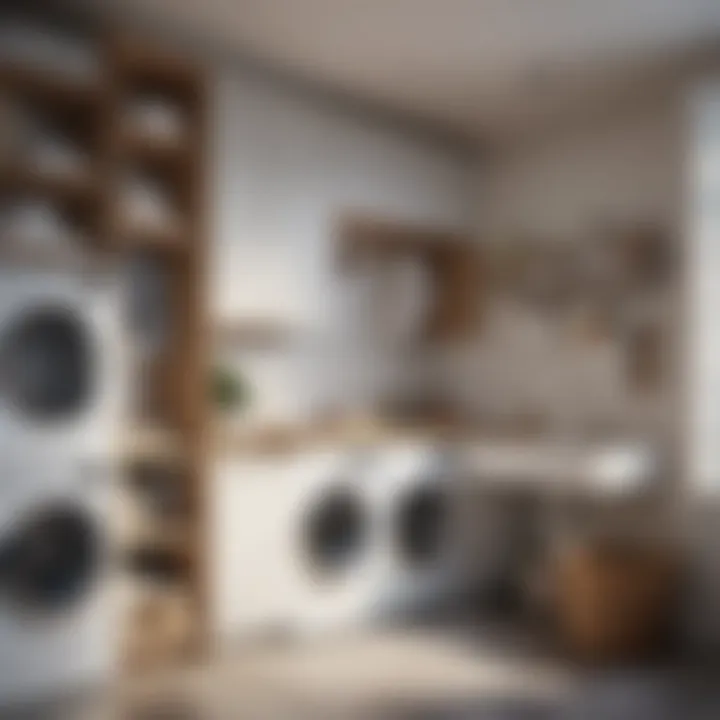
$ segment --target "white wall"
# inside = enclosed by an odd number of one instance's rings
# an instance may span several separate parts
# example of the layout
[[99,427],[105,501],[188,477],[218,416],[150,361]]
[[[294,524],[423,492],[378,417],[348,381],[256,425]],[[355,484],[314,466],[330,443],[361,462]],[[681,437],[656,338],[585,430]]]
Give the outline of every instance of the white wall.
[[720,300],[720,234],[720,81],[695,87],[688,97],[687,115],[689,126],[688,138],[687,233],[688,243],[686,284],[687,288],[687,404],[688,414],[687,437],[687,469],[688,529],[694,552],[696,586],[693,591],[691,626],[699,644],[720,646],[720,617],[717,612],[720,601],[720,521],[720,455],[719,450],[720,426],[720,340],[718,307]]
[[[446,150],[332,109],[298,93],[290,93],[254,76],[224,69],[214,84],[213,242],[211,311],[221,318],[253,316],[286,318],[302,329],[301,342],[285,355],[244,356],[238,360],[256,388],[251,417],[263,420],[302,416],[312,405],[333,399],[327,396],[345,390],[348,384],[341,371],[348,364],[335,340],[328,336],[330,326],[338,323],[333,311],[342,299],[332,266],[334,226],[340,213],[347,210],[366,210],[376,215],[456,227],[470,226],[470,163]],[[382,373],[380,358],[364,364]]]
[[546,139],[499,156],[479,181],[483,199],[481,225],[500,234],[522,233],[571,240],[581,239],[607,222],[632,221],[662,221],[674,225],[678,222],[683,152],[682,109],[678,92],[673,87],[617,108],[603,117],[557,133]]
[[[602,233],[622,225],[647,223],[664,227],[679,244],[684,142],[680,96],[676,87],[669,87],[608,110],[604,117],[585,121],[486,159],[476,179],[478,232],[482,240],[491,243],[511,242],[515,239],[580,243],[604,237]],[[582,433],[581,424],[618,426],[632,432],[668,435],[668,404],[672,399],[671,379],[663,396],[639,398],[630,397],[626,381],[623,348],[616,342],[581,344],[540,316],[523,313],[521,308],[492,309],[476,345],[465,359],[464,384],[475,408],[492,413],[499,410],[548,414],[547,421],[572,432],[575,427]],[[668,374],[673,374],[674,357],[667,357]],[[667,297],[668,313],[674,312],[672,298]]]

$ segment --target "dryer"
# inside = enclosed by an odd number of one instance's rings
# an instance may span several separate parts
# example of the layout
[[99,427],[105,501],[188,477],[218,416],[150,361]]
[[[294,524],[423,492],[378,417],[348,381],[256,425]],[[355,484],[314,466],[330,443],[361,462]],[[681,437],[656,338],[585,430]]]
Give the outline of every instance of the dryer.
[[[0,271],[0,454],[17,459],[32,458],[40,449],[52,468],[59,462],[108,456],[112,450],[126,392],[124,384],[125,346],[123,340],[120,284],[108,276],[19,270]],[[53,472],[45,474],[51,483]]]
[[0,707],[36,701],[103,683],[109,679],[115,667],[115,630],[112,584],[108,582],[112,557],[108,531],[114,484],[106,473],[57,469],[53,478],[46,477],[47,468],[32,468],[27,465],[21,470],[3,467],[3,485],[0,489]]
[[373,505],[378,524],[378,554],[382,568],[376,591],[376,618],[380,621],[393,621],[434,609],[443,603],[452,600],[466,589],[470,581],[474,551],[468,530],[471,519],[468,515],[460,473],[453,453],[430,444],[409,442],[398,442],[378,448],[374,462],[368,472],[367,484],[371,491]]

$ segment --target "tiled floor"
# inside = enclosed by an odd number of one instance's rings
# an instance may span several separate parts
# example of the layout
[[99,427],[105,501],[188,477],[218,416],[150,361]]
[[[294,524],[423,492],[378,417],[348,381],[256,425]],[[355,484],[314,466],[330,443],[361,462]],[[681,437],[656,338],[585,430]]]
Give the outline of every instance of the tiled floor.
[[291,646],[248,649],[217,660],[209,666],[140,681],[92,700],[1,716],[14,720],[381,720],[688,720],[720,720],[720,677],[667,669],[641,670],[611,673],[584,673],[562,662],[539,656],[533,650],[510,638],[482,637],[471,631],[426,630],[385,633],[311,642]]

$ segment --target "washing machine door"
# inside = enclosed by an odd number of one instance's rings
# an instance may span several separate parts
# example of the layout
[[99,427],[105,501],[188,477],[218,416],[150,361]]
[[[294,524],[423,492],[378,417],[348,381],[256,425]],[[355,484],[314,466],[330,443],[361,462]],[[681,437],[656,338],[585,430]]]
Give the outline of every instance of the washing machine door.
[[34,619],[53,616],[73,610],[91,594],[99,577],[104,553],[99,530],[90,514],[82,507],[67,502],[44,506],[27,515],[0,544],[0,596],[19,613]]
[[353,571],[362,560],[367,549],[369,537],[369,521],[366,508],[359,494],[351,486],[337,485],[325,488],[319,492],[308,508],[301,526],[302,537],[301,542],[307,562],[311,569],[313,576],[325,580],[340,580]]
[[0,338],[0,393],[8,410],[21,424],[44,426],[75,421],[87,408],[94,394],[94,353],[93,338],[88,325],[70,305],[42,303],[28,306],[6,323]]
[[402,495],[397,504],[392,525],[394,532],[394,542],[397,554],[404,565],[412,569],[423,569],[435,567],[447,558],[452,532],[452,512],[450,492],[440,484],[427,483],[412,486]]

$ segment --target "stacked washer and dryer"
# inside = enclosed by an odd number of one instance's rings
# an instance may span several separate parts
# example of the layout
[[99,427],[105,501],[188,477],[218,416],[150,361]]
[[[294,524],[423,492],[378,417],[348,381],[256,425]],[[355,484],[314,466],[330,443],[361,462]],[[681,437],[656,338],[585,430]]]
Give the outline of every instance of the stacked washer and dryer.
[[95,275],[9,269],[0,274],[0,604],[0,705],[35,700],[47,695],[70,692],[108,679],[114,664],[114,616],[107,577],[110,564],[109,523],[115,485],[114,451],[124,395],[121,305],[119,284]]

